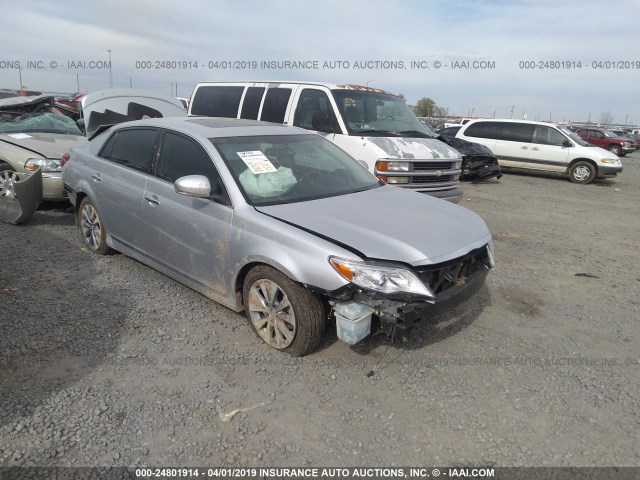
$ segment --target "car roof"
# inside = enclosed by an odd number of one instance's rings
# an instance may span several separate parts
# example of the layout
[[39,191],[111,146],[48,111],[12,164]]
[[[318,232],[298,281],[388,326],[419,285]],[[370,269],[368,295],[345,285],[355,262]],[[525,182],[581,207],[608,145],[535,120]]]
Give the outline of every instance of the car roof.
[[510,123],[514,123],[529,124],[550,126],[557,127],[558,125],[554,123],[537,121],[525,120],[504,119],[494,118],[484,118],[480,119],[475,119],[471,120],[462,126],[467,127],[473,123],[482,122],[493,122]]
[[332,90],[352,90],[375,93],[380,93],[394,96],[398,96],[387,91],[370,86],[366,86],[354,84],[337,84],[328,82],[314,81],[296,81],[284,80],[280,81],[266,80],[253,80],[251,81],[207,81],[199,82],[196,87],[221,84],[238,85],[246,85],[250,86],[259,85],[268,85],[272,88],[285,84],[302,85],[322,86]]
[[166,128],[187,133],[200,135],[208,138],[242,136],[271,135],[314,134],[308,130],[281,124],[251,120],[230,118],[189,116],[191,117],[175,117],[153,118],[121,123],[115,128],[146,127]]

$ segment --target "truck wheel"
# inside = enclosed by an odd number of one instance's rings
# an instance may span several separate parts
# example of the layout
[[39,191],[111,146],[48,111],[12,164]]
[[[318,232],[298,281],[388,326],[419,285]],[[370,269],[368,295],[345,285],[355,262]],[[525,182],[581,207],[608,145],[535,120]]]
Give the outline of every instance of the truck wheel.
[[111,254],[112,249],[106,245],[106,231],[103,223],[94,205],[89,197],[85,197],[80,204],[79,213],[79,227],[84,241],[91,252],[103,255]]
[[324,311],[321,301],[308,290],[273,268],[263,265],[253,268],[246,276],[243,286],[243,299],[247,318],[257,335],[271,347],[297,357],[304,356],[317,348],[323,336],[325,325]]
[[593,181],[597,173],[596,166],[590,162],[586,161],[578,161],[572,165],[569,172],[569,176],[572,182],[579,184],[587,184]]
[[622,153],[622,150],[620,146],[615,144],[609,146],[609,151],[620,157]]

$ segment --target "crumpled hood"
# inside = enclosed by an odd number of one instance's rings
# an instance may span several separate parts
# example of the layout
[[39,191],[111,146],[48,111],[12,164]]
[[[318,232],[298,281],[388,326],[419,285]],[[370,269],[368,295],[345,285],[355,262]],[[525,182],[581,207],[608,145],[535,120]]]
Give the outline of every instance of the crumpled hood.
[[368,258],[389,260],[418,265],[437,263],[461,256],[489,242],[491,237],[485,222],[470,210],[436,198],[390,186],[386,186],[367,191],[311,201],[279,205],[257,207],[258,211],[326,237],[359,251]]
[[494,157],[493,152],[487,147],[479,143],[467,141],[467,140],[449,136],[441,135],[438,139],[455,149],[464,155],[471,156],[487,156]]
[[87,137],[76,135],[45,133],[2,133],[0,136],[0,141],[5,142],[34,151],[46,158],[59,158],[73,147],[80,146],[87,143]]
[[364,140],[379,148],[380,152],[380,158],[401,159],[457,159],[461,158],[461,154],[456,150],[434,138],[391,137],[364,137]]

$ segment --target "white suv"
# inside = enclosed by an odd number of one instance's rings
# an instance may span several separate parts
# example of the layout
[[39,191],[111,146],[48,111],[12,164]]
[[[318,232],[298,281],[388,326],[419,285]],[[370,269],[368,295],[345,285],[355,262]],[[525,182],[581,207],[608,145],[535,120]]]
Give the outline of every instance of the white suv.
[[620,159],[611,152],[587,143],[568,129],[544,122],[513,120],[481,119],[468,122],[457,133],[455,137],[483,144],[489,148],[497,158],[501,167],[549,171],[567,174],[573,183],[584,184],[592,182],[595,178],[614,177],[623,170]]

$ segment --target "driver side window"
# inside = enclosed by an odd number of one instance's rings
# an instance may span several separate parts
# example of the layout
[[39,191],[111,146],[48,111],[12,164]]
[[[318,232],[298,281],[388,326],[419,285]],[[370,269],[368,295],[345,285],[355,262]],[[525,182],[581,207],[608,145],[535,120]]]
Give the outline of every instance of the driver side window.
[[220,178],[211,158],[203,149],[192,140],[177,134],[166,132],[162,144],[155,172],[156,176],[172,183],[179,178],[188,175],[203,175],[209,179],[212,193],[221,193],[222,190]]
[[335,128],[337,124],[331,103],[326,93],[320,90],[314,89],[304,89],[301,93],[295,111],[293,125],[310,130],[327,131],[328,128]]

